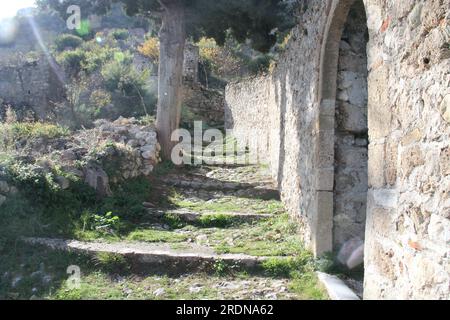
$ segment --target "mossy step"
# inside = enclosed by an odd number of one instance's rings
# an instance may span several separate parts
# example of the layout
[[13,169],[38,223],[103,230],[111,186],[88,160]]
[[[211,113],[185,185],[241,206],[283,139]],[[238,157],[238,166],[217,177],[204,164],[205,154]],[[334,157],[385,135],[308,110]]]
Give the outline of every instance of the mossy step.
[[173,210],[147,209],[148,215],[144,217],[152,220],[172,218],[178,219],[183,222],[201,225],[206,225],[210,227],[215,226],[220,227],[224,225],[239,223],[250,223],[255,221],[266,220],[274,216],[270,214],[246,213],[236,212],[219,213],[215,212],[197,212],[183,209]]
[[[136,273],[150,273],[162,271],[172,273],[213,272],[218,264],[230,267],[244,271],[258,271],[262,267],[262,263],[271,257],[252,256],[244,254],[218,254],[211,248],[189,243],[184,243],[175,247],[170,244],[160,243],[126,242],[124,241],[112,243],[106,242],[84,242],[75,240],[71,240],[44,238],[24,238],[22,240],[31,245],[41,245],[55,250],[59,250],[83,253],[88,255],[107,254],[122,256],[130,266],[131,270]],[[280,259],[285,259],[285,257],[280,257]]]
[[233,182],[224,182],[198,178],[192,177],[193,178],[185,177],[176,177],[171,176],[167,177],[162,177],[160,180],[164,183],[170,186],[177,187],[197,189],[212,190],[232,191],[244,189],[251,189],[256,187],[256,185]]
[[159,179],[160,181],[170,187],[174,187],[186,189],[213,191],[229,192],[246,191],[254,193],[254,194],[263,195],[265,199],[279,199],[279,191],[275,189],[262,185],[253,184],[249,183],[243,183],[228,181],[222,181],[210,179],[205,179],[194,177],[175,177],[170,176]]

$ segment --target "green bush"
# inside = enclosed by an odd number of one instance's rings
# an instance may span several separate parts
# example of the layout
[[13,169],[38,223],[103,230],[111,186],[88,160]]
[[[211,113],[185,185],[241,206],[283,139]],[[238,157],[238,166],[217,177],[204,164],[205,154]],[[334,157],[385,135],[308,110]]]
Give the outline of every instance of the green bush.
[[59,51],[65,50],[67,48],[71,48],[75,49],[79,47],[84,43],[83,39],[75,35],[67,34],[63,34],[56,38],[55,43],[56,49]]
[[94,43],[85,49],[87,53],[86,58],[83,64],[83,68],[89,73],[97,70],[102,68],[106,64],[110,63],[112,61],[117,61],[129,63],[132,61],[132,55],[127,52],[125,53],[121,52],[119,48],[113,48],[109,46],[102,47],[96,43]]
[[80,72],[83,69],[84,63],[86,59],[86,52],[79,48],[77,49],[68,51],[64,51],[56,57],[57,62],[62,65],[66,68],[71,72],[76,73]]
[[0,151],[4,152],[8,152],[12,149],[14,149],[17,142],[24,139],[28,141],[39,138],[48,139],[52,139],[69,135],[71,133],[67,128],[52,124],[37,122],[29,123],[13,122],[11,123],[0,123]]
[[95,231],[101,234],[111,234],[115,235],[119,230],[121,223],[120,218],[112,213],[113,212],[108,212],[103,215],[93,214],[89,211],[85,211],[81,217],[83,224],[83,231]]
[[128,30],[124,29],[117,29],[112,32],[112,34],[113,38],[117,40],[124,40],[128,39],[129,35],[129,34]]
[[142,95],[145,91],[145,83],[149,73],[145,72],[139,74],[133,66],[129,64],[117,61],[113,61],[105,65],[102,70],[102,75],[105,81],[105,86],[111,93],[117,90],[121,92],[126,96],[137,96]]

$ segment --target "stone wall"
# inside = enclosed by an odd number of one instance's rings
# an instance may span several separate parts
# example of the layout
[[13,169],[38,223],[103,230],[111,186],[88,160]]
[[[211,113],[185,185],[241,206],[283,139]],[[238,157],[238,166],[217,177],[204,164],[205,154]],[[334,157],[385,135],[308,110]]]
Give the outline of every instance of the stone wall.
[[226,90],[225,117],[226,129],[232,130],[232,134],[237,140],[241,144],[240,148],[253,144],[258,147],[261,152],[258,154],[260,163],[269,164],[272,170],[273,178],[277,177],[279,149],[279,113],[278,106],[274,98],[274,94],[272,84],[271,76],[264,76],[259,78],[253,78],[227,86]]
[[367,63],[366,46],[368,39],[366,16],[362,2],[357,1],[351,9],[345,26],[340,45],[338,66],[335,127],[334,197],[333,240],[333,247],[337,248],[351,240],[364,240],[364,234],[366,218],[367,194],[368,185],[367,180],[368,135],[367,118]]
[[[17,150],[13,151],[9,150],[9,156],[22,160],[26,159],[24,164],[32,164],[37,172],[51,173],[55,167],[64,174],[74,176],[83,181],[97,191],[100,196],[107,196],[111,195],[110,185],[119,183],[126,180],[142,176],[149,176],[160,161],[159,154],[160,148],[154,126],[142,125],[135,119],[120,118],[115,121],[97,120],[94,129],[75,131],[71,136],[52,139],[27,139],[27,141],[17,141],[16,146]],[[0,207],[6,200],[10,196],[18,191],[12,184],[8,184],[8,178],[6,170],[0,166]],[[63,190],[70,187],[70,180],[62,175],[54,178]]]
[[20,118],[28,111],[32,111],[36,119],[46,119],[49,115],[51,108],[51,104],[63,101],[65,92],[62,80],[52,67],[53,61],[48,61],[45,56],[42,54],[34,57],[22,56],[13,62],[11,61],[0,66],[0,121],[4,115],[4,112],[7,105],[13,106]]
[[[365,298],[419,299],[427,298],[450,299],[450,265],[449,261],[450,229],[450,138],[450,0],[413,1],[364,0],[369,38],[367,45],[368,138],[368,187],[365,236]],[[341,172],[349,168],[360,173],[365,169],[362,159],[359,166],[346,168],[336,160],[355,152],[364,155],[364,127],[356,130],[348,126],[353,123],[359,125],[364,122],[364,102],[346,105],[352,98],[344,93],[345,72],[343,54],[348,47],[342,40],[350,9],[355,2],[351,0],[313,1],[305,4],[304,13],[274,71],[270,76],[231,85],[227,88],[227,125],[237,130],[258,124],[268,132],[278,132],[277,137],[279,152],[270,151],[274,159],[269,162],[278,179],[283,201],[291,213],[303,223],[302,237],[317,255],[333,250],[339,251],[338,243],[349,237],[346,232],[353,233],[352,227],[343,229],[344,234],[337,235],[336,207],[334,199],[341,202],[335,193],[341,182]],[[344,132],[352,150],[341,152],[339,144]],[[362,69],[357,72],[358,81],[352,85],[364,86]],[[272,123],[267,116],[268,111],[277,113],[278,122]],[[352,111],[343,120],[341,115],[346,111]],[[255,100],[256,91],[265,93]],[[349,197],[349,205],[357,198]],[[352,186],[344,181],[344,186]]]
[[213,89],[209,89],[199,85],[188,85],[186,82],[184,86],[183,105],[183,116],[181,120],[188,126],[191,126],[193,121],[202,121],[210,127],[223,127],[224,121],[225,99],[222,91]]

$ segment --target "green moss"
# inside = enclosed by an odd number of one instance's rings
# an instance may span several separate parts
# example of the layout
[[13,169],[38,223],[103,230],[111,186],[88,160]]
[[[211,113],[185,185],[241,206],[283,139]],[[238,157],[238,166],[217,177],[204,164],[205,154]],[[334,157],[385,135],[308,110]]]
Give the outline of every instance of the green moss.
[[107,272],[112,273],[116,273],[123,274],[129,272],[131,268],[131,266],[123,255],[111,253],[104,252],[96,253],[95,261],[95,265],[101,267],[101,269]]
[[233,216],[224,214],[205,214],[200,217],[199,222],[198,222],[200,226],[205,227],[210,227],[225,228],[230,226],[233,225],[234,219],[233,221]]
[[156,242],[160,242],[173,243],[186,241],[188,238],[186,235],[178,234],[171,231],[164,231],[158,230],[147,229],[143,230],[139,230],[133,231],[125,238],[128,240],[135,241],[152,242],[152,243]]

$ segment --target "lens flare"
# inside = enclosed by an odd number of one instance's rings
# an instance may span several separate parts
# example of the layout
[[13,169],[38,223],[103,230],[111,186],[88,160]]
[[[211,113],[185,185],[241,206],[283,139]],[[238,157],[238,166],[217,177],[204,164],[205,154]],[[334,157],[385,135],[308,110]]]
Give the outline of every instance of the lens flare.
[[13,18],[8,18],[10,19],[6,19],[0,20],[0,45],[6,45],[11,44],[15,40],[17,33],[18,29],[17,20]]
[[27,20],[39,45],[41,49],[44,53],[47,60],[54,73],[62,84],[65,84],[66,82],[64,74],[60,67],[55,61],[44,42],[42,39],[39,29],[33,17],[28,15]]

